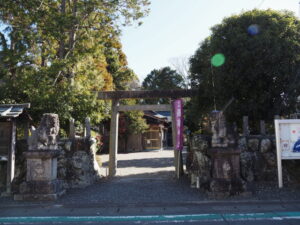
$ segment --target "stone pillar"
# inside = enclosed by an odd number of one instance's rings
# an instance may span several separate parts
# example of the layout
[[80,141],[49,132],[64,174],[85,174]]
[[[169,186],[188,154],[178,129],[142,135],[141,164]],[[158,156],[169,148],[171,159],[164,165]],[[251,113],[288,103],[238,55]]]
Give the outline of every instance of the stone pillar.
[[260,122],[260,134],[262,135],[266,135],[266,129],[265,122],[266,121],[262,120]]
[[57,158],[60,153],[57,143],[57,137],[59,130],[59,122],[57,114],[44,114],[40,126],[36,130],[32,128],[32,135],[28,139],[29,151],[24,152],[27,161],[26,182],[23,182],[20,186],[18,194],[14,195],[14,200],[55,200],[65,192],[62,181],[57,179]]
[[75,137],[75,121],[72,117],[69,122],[69,139],[73,140]]
[[90,138],[91,136],[91,128],[90,119],[88,116],[85,120],[85,132],[84,137],[86,138]]
[[248,136],[250,132],[249,131],[249,125],[248,116],[243,116],[243,134],[244,136]]
[[109,152],[109,176],[112,177],[116,175],[117,161],[118,141],[118,136],[119,116],[118,108],[119,104],[119,100],[112,100],[111,118],[110,129],[110,133]]

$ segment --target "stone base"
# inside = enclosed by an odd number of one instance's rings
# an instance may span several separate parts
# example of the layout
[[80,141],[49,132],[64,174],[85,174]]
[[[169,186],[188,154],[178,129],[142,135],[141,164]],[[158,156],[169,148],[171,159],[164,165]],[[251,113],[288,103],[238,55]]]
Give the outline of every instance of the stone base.
[[[227,192],[228,193],[214,192],[208,192],[207,194],[209,198],[216,200],[222,200],[227,198],[231,196],[231,194]],[[247,192],[240,193],[239,196],[248,198],[252,196],[252,192],[246,191]]]
[[246,183],[241,179],[233,179],[229,180],[225,179],[219,179],[213,178],[210,183],[208,195],[211,197],[220,198],[228,197],[234,195],[247,195],[247,196],[251,195],[251,192],[248,191]]
[[0,196],[3,197],[8,197],[12,196],[11,192],[2,192]]
[[63,182],[60,180],[54,179],[56,180],[46,181],[31,181],[23,182],[20,186],[19,191],[20,193],[14,195],[14,199],[17,200],[55,200],[60,196],[65,193],[65,191],[63,187]]
[[65,190],[61,190],[63,191],[53,194],[15,194],[14,196],[14,200],[19,201],[30,201],[34,200],[39,201],[53,201],[58,199],[58,197],[59,197],[65,193]]

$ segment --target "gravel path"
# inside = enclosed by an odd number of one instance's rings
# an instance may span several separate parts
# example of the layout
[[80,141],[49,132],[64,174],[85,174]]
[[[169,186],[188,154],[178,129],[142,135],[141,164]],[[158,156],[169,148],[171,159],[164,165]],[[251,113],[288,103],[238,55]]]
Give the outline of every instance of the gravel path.
[[[67,194],[58,201],[72,203],[73,203],[79,200],[83,202],[113,204],[127,204],[156,203],[165,203],[191,201],[203,199],[203,195],[197,190],[191,189],[187,180],[188,179],[177,180],[175,177],[174,158],[174,154],[173,150],[165,150],[161,151],[153,151],[122,154],[118,154],[118,163],[117,176],[113,178],[103,178],[99,183],[82,190],[77,189],[69,190]],[[102,173],[106,175],[106,168],[108,164],[108,155],[100,155],[103,164]]]
[[[117,168],[117,172],[116,177],[138,178],[156,178],[159,173],[160,178],[173,177],[175,169],[174,166],[174,154],[173,150],[161,150],[159,151],[154,151],[118,154],[117,159],[118,159]],[[108,165],[109,155],[106,154],[98,156],[98,158],[102,162],[101,173],[102,176],[107,176],[108,170]]]

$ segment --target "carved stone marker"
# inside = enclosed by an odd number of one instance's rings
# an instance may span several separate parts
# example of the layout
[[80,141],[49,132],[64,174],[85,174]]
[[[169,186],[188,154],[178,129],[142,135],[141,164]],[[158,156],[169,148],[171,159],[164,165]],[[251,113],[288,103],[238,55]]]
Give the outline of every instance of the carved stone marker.
[[44,114],[41,121],[40,125],[37,129],[31,128],[31,135],[28,140],[29,151],[25,152],[24,154],[27,160],[26,182],[23,182],[20,186],[19,194],[14,195],[14,200],[55,200],[65,192],[62,185],[62,181],[57,179],[57,157],[60,153],[57,143],[57,138],[59,130],[59,119],[57,114]]
[[222,111],[214,111],[211,113],[212,137],[212,147],[208,150],[208,154],[210,155],[212,162],[211,166],[212,176],[209,189],[213,196],[218,197],[222,197],[235,194],[240,193],[245,191],[245,183],[240,177],[240,149],[238,149],[236,140],[236,136],[234,127],[231,127],[226,124],[226,120],[224,115]]

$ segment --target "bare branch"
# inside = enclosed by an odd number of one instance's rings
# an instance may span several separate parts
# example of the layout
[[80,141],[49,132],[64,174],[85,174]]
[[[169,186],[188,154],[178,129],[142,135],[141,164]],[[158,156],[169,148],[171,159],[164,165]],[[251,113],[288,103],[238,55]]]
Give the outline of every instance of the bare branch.
[[189,69],[189,61],[188,57],[184,56],[182,57],[175,57],[170,59],[169,61],[171,65],[182,77],[187,87],[189,87],[191,86],[189,78],[190,74]]

